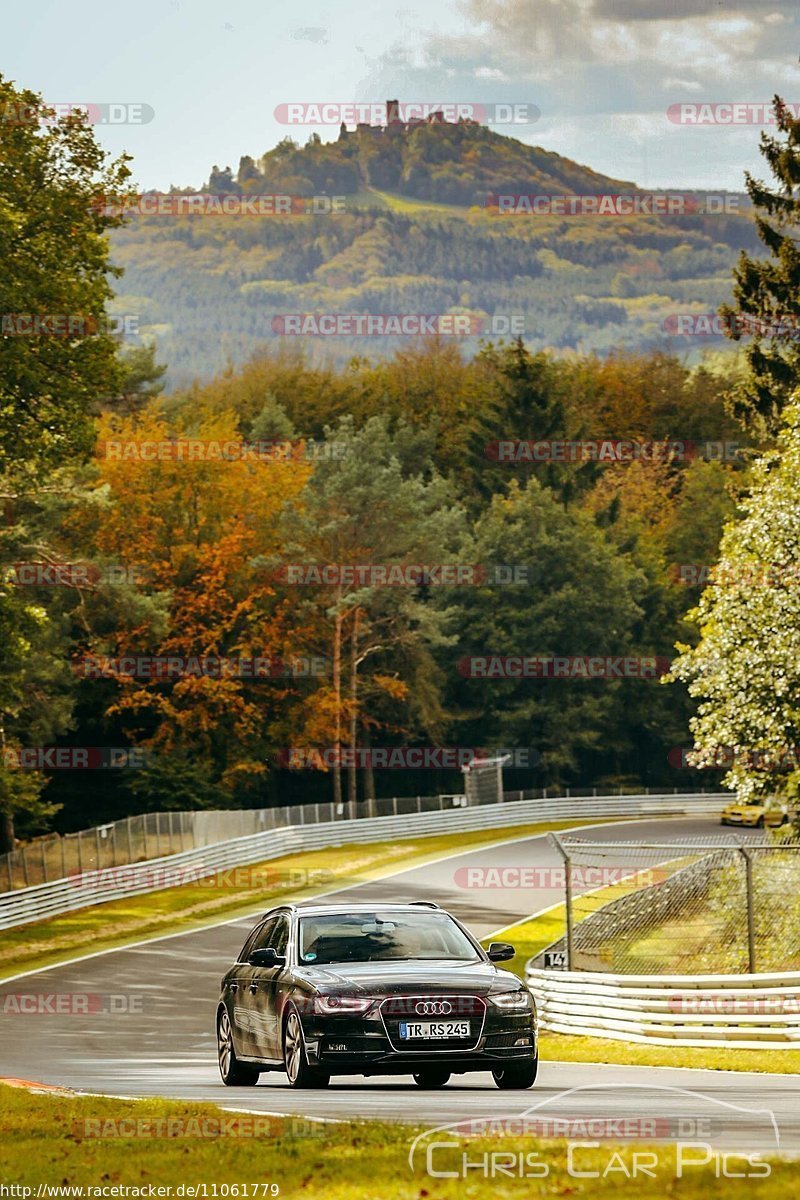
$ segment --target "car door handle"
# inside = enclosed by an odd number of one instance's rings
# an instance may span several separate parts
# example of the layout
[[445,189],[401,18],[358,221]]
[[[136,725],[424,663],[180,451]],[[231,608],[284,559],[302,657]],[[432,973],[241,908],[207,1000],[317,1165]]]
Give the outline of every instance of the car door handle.
[[238,991],[239,986],[237,982],[231,982],[229,986],[230,987],[230,991],[234,993]]
[[258,985],[256,982],[252,982],[249,986],[249,991],[250,989],[251,994],[256,994],[258,989]]

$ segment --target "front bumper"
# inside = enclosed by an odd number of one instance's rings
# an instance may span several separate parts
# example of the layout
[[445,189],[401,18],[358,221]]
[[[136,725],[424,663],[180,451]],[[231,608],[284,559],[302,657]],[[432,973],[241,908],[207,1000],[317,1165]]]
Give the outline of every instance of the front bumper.
[[326,1017],[306,1013],[301,1017],[309,1064],[329,1070],[333,1073],[401,1073],[408,1074],[426,1067],[444,1067],[452,1072],[487,1070],[511,1061],[531,1060],[538,1053],[534,1013],[530,1009],[514,1014],[501,1012],[489,1006],[478,1032],[461,1044],[457,1042],[414,1044],[408,1047],[398,1047],[396,1039],[391,1037],[379,1013],[353,1017],[341,1015]]

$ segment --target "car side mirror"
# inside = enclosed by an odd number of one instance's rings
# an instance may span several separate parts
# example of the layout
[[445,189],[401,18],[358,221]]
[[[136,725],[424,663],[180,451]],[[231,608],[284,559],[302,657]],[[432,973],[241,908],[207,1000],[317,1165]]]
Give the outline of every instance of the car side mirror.
[[265,968],[284,966],[286,962],[286,956],[277,954],[273,947],[267,947],[254,950],[250,955],[248,961],[250,965]]
[[496,942],[491,942],[487,951],[489,959],[494,962],[504,961],[509,960],[514,958],[516,952],[514,947],[508,943]]

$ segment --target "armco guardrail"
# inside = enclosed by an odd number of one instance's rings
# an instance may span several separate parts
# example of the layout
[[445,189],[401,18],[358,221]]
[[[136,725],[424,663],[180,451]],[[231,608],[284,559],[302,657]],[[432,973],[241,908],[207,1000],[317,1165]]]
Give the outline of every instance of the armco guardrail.
[[783,1049],[800,1045],[800,972],[732,975],[641,976],[534,969],[529,963],[525,978],[536,999],[541,1028],[557,1033],[587,1035],[608,1039],[647,1044],[762,1049]]
[[[321,802],[264,808],[149,812],[65,834],[49,833],[0,856],[0,891],[39,885],[94,869],[114,867],[150,860],[285,826],[312,824],[340,819],[394,816],[500,802],[497,797],[454,795],[384,797],[358,803],[356,814],[350,814],[344,803]],[[546,788],[507,792],[503,800],[551,799]],[[597,797],[597,787],[564,790],[565,797]],[[630,789],[620,789],[617,794],[633,794]]]
[[215,874],[222,870],[277,858],[294,851],[439,833],[487,829],[552,820],[585,820],[613,816],[705,815],[718,812],[727,794],[620,796],[538,799],[405,815],[342,820],[274,829],[131,865],[85,872],[66,879],[0,894],[0,928],[8,928],[134,894],[153,892]]

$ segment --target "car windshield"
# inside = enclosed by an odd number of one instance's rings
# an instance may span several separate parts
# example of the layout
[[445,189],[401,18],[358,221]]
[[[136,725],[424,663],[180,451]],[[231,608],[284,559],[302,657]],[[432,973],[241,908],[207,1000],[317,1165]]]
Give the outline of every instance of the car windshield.
[[298,943],[299,961],[308,964],[323,964],[415,959],[425,960],[480,961],[480,956],[471,942],[449,915],[440,912],[400,913],[365,912],[360,914],[336,914],[312,915],[300,918]]

